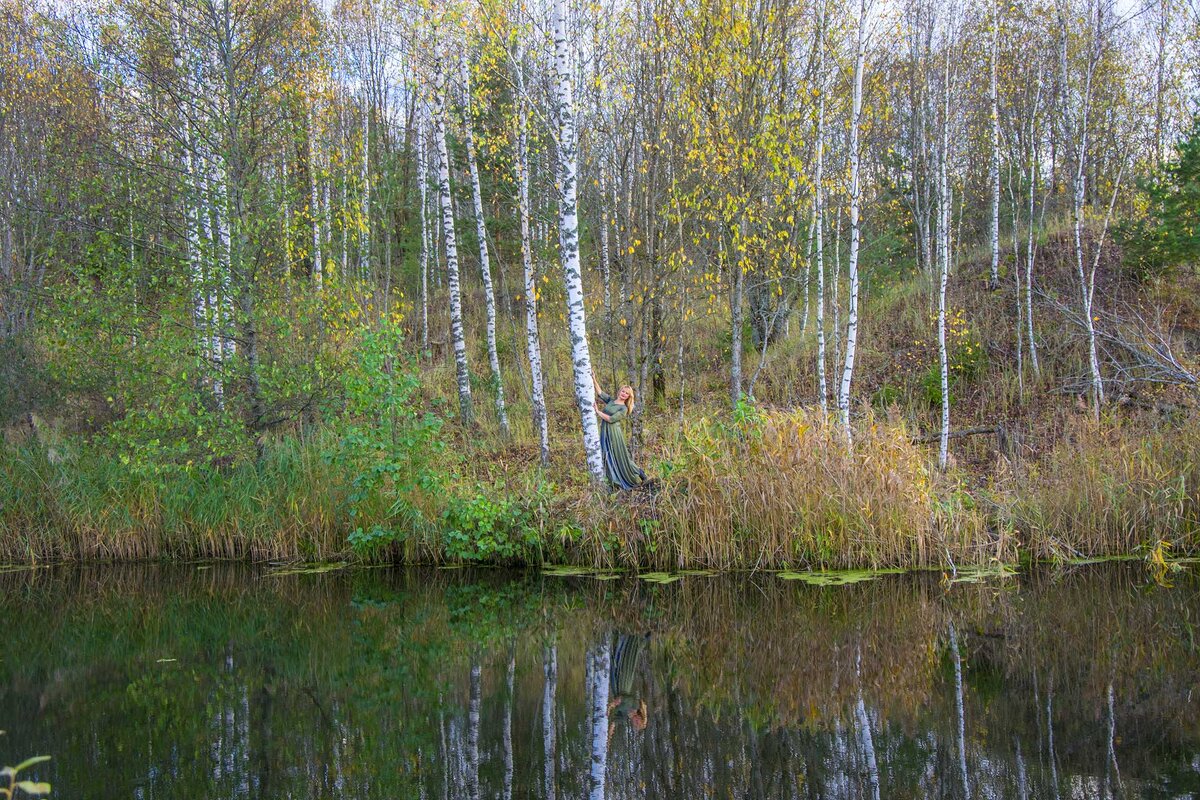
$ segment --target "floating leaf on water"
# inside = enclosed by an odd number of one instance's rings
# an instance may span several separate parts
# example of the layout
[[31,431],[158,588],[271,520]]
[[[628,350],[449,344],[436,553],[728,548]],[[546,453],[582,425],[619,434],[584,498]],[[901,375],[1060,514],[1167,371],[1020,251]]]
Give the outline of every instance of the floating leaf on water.
[[326,563],[304,565],[274,570],[266,574],[270,577],[277,577],[294,575],[313,574],[320,574],[339,570],[345,568],[349,562],[334,562]]
[[668,584],[679,580],[684,576],[679,573],[655,572],[638,574],[639,579],[652,583],[663,584]]
[[784,571],[777,573],[778,577],[785,580],[798,580],[811,585],[824,586],[832,586],[845,585],[867,581],[874,580],[884,575],[904,573],[901,569],[888,568],[876,570],[851,570],[808,572]]
[[0,574],[23,571],[33,570],[39,568],[39,565],[29,564],[24,565],[20,564],[13,564],[9,565],[0,565]]
[[571,565],[551,565],[543,568],[543,574],[554,577],[587,577],[599,580],[611,580],[621,577],[620,573],[609,570],[603,570]]
[[1073,558],[1054,563],[1073,566],[1082,566],[1103,563],[1133,560],[1139,557],[1135,555],[1112,555],[1108,556],[1086,557]]
[[977,566],[965,566],[957,569],[955,574],[949,578],[949,583],[979,583],[992,578],[1007,578],[1017,575],[1016,570],[1002,562]]

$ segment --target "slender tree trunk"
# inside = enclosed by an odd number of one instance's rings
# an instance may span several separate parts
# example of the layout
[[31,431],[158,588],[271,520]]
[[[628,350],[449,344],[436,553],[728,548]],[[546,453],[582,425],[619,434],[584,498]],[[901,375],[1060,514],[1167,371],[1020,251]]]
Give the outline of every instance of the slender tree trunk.
[[[1085,272],[1083,238],[1085,192],[1086,188],[1086,164],[1089,132],[1092,76],[1098,56],[1099,42],[1093,42],[1089,58],[1083,91],[1083,105],[1081,117],[1074,144],[1075,169],[1073,176],[1073,234],[1075,258],[1080,291],[1081,305],[1087,336],[1089,365],[1091,374],[1093,415],[1098,422],[1104,398],[1103,380],[1100,370],[1092,304],[1094,283],[1090,285]],[[1069,79],[1067,53],[1067,22],[1062,18],[1060,59],[1063,91],[1064,115],[1069,119],[1071,112],[1069,98]],[[1100,36],[1098,16],[1095,35]]]
[[954,671],[957,744],[960,778],[964,798],[971,798],[967,761],[966,746],[964,696],[961,659],[955,626],[952,621],[949,626],[949,641]]
[[556,762],[557,758],[556,737],[556,697],[557,675],[557,648],[552,644],[543,648],[543,666],[544,678],[542,716],[543,744],[544,796],[546,800],[557,800],[557,791]]
[[316,100],[315,96],[310,99],[308,114],[308,170],[310,187],[309,212],[312,239],[311,272],[312,280],[319,291],[323,285],[323,269],[324,265],[323,246],[321,233],[320,184],[318,173],[319,145],[317,141]]
[[480,764],[479,742],[481,723],[481,665],[476,662],[471,664],[466,753],[466,789],[468,800],[479,800],[480,794],[479,768]]
[[[610,278],[610,265],[609,216],[606,205],[602,205],[599,216],[600,224],[600,260],[604,315],[606,319],[609,317],[611,305]],[[602,204],[606,195],[605,188],[603,185],[599,194]]]
[[370,144],[370,108],[369,95],[364,87],[363,98],[363,116],[361,182],[362,186],[361,207],[360,212],[362,216],[359,246],[359,271],[361,280],[366,281],[371,278],[371,249],[372,245],[371,214]]
[[1042,74],[1039,68],[1035,105],[1029,123],[1029,159],[1028,176],[1029,186],[1028,225],[1025,268],[1026,272],[1025,279],[1025,318],[1031,365],[1035,375],[1040,375],[1040,367],[1034,330],[1033,315],[1033,278],[1035,255],[1035,195],[1039,175],[1036,119],[1042,90]]
[[604,468],[600,453],[599,430],[594,408],[593,372],[588,341],[579,248],[578,213],[576,196],[577,156],[576,125],[567,24],[568,13],[566,0],[554,0],[554,36],[557,85],[556,94],[559,128],[558,133],[560,192],[559,224],[571,343],[576,400],[581,418],[584,450],[590,474],[597,484],[604,482]]
[[449,158],[446,140],[446,93],[441,44],[436,44],[437,52],[435,56],[434,89],[435,104],[434,113],[434,125],[435,143],[438,159],[438,177],[444,246],[450,297],[451,335],[455,359],[457,384],[462,422],[469,426],[474,424],[474,417],[462,312],[460,279],[454,213],[451,195]]
[[496,307],[487,242],[487,235],[473,129],[469,72],[465,50],[460,57],[460,70],[464,96],[464,123],[469,172],[471,182],[475,224],[479,250],[479,261],[485,301],[487,350],[494,383],[496,412],[501,433],[506,437],[511,433],[506,409],[503,382],[497,350],[496,337]]
[[859,274],[858,263],[860,240],[860,168],[859,131],[861,122],[866,13],[866,0],[860,0],[857,31],[849,151],[851,179],[850,194],[850,240],[848,261],[849,293],[845,358],[838,398],[839,412],[847,443],[853,441],[850,421],[851,383],[853,375],[858,331]]
[[823,3],[818,34],[821,38],[818,48],[818,79],[820,83],[817,120],[815,170],[814,178],[816,297],[817,363],[819,402],[823,421],[828,417],[828,392],[826,367],[824,250],[823,241],[824,207],[823,169],[825,124],[825,94],[826,82],[824,72],[824,27],[826,11]]
[[423,114],[419,114],[416,126],[417,175],[420,203],[420,219],[421,243],[419,252],[421,341],[422,358],[429,352],[429,314],[428,283],[430,234],[428,220],[428,174],[427,149],[425,136],[426,128]]
[[537,308],[537,285],[533,259],[530,229],[529,175],[528,162],[528,110],[524,79],[523,45],[519,43],[516,59],[518,122],[516,163],[522,259],[523,266],[526,319],[526,347],[531,379],[531,399],[533,423],[538,432],[540,461],[543,466],[549,466],[548,426],[545,398]]
[[942,425],[939,447],[939,469],[945,470],[948,462],[948,446],[950,430],[950,395],[946,333],[946,294],[950,268],[950,227],[951,216],[948,183],[950,91],[950,53],[947,45],[943,89],[944,94],[941,145],[939,162],[940,212],[939,238],[941,254],[937,326],[938,330]]
[[991,47],[989,93],[990,104],[989,108],[991,141],[990,178],[992,195],[991,216],[991,252],[990,285],[991,289],[999,289],[999,275],[998,271],[1000,250],[999,233],[1000,203],[1000,151],[998,89],[997,77],[998,65],[998,33],[999,19],[998,0],[991,0]]
[[872,800],[880,800],[880,788],[879,771],[873,735],[871,729],[870,717],[867,713],[861,685],[861,646],[856,658],[856,675],[858,682],[855,713],[861,747],[864,755],[865,765],[865,770]]
[[589,779],[589,800],[605,800],[608,753],[608,736],[609,718],[608,714],[610,657],[610,645],[606,634],[604,639],[595,651],[592,679],[591,756]]
[[512,729],[514,698],[515,658],[515,641],[509,643],[509,654],[506,675],[506,685],[505,708],[503,724],[504,772],[501,800],[512,800],[514,771],[514,758]]
[[730,297],[731,327],[731,357],[730,388],[731,406],[736,408],[741,399],[743,378],[743,335],[744,319],[743,315],[745,274],[744,267],[738,249],[745,234],[745,216],[739,224],[739,235],[728,258],[732,281],[732,289]]

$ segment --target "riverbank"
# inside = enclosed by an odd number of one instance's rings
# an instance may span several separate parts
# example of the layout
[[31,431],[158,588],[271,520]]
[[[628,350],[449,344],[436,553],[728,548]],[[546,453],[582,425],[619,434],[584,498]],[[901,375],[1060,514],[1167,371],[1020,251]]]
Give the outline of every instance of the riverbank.
[[466,432],[446,429],[450,452],[469,447],[461,458],[446,456],[430,486],[406,485],[386,477],[369,485],[337,455],[340,442],[323,437],[279,439],[255,462],[150,474],[90,449],[33,441],[0,451],[0,562],[231,559],[289,561],[344,560],[420,564],[472,563],[518,565],[569,563],[597,569],[791,569],[922,568],[1169,553],[1178,556],[1200,554],[1200,463],[1200,422],[1192,414],[1167,427],[1129,418],[1096,426],[1081,415],[1040,459],[997,458],[984,479],[959,468],[940,474],[902,421],[863,415],[849,451],[838,428],[811,411],[744,410],[737,415],[695,414],[678,434],[647,436],[645,467],[658,478],[658,492],[609,495],[594,493],[568,447],[554,454],[551,469],[540,469],[532,447],[483,437],[466,446]]

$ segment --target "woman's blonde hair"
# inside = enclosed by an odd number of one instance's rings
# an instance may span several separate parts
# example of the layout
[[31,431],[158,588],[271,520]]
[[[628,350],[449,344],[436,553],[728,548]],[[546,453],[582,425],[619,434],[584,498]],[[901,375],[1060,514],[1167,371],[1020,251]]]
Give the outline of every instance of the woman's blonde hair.
[[633,387],[630,385],[626,385],[621,387],[618,393],[619,394],[621,390],[628,390],[629,396],[625,402],[628,414],[632,414],[635,401],[635,393]]

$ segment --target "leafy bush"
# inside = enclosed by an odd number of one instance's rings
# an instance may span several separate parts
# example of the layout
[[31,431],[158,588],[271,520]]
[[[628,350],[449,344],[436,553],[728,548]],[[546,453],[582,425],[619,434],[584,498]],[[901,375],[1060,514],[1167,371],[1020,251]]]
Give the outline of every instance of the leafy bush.
[[536,509],[542,494],[537,492],[530,498],[517,499],[507,494],[503,486],[498,483],[491,486],[475,484],[473,493],[464,496],[458,495],[452,497],[442,517],[444,549],[447,556],[453,559],[472,561],[498,561],[533,560],[539,546],[540,538]]
[[[416,394],[420,384],[414,373],[401,370],[398,357],[402,335],[396,322],[389,322],[361,337],[342,380],[347,408],[336,424],[341,435],[338,449],[330,458],[349,470],[352,489],[349,499],[349,515],[355,526],[348,539],[359,552],[369,552],[395,541],[404,541],[412,531],[425,525],[428,517],[423,510],[429,496],[442,486],[434,460],[443,447],[440,419],[420,404]],[[362,521],[369,516],[373,520],[369,526]]]

